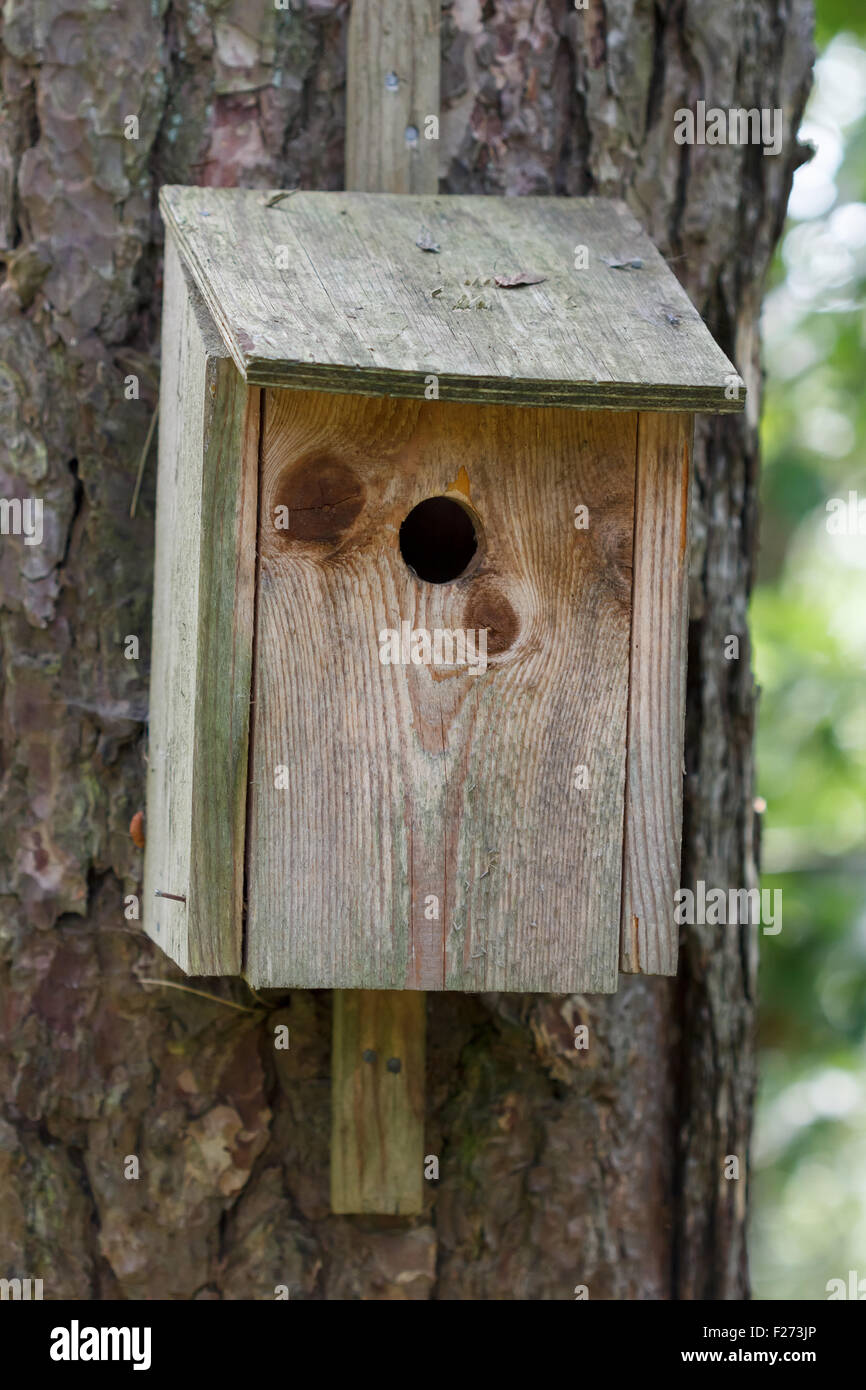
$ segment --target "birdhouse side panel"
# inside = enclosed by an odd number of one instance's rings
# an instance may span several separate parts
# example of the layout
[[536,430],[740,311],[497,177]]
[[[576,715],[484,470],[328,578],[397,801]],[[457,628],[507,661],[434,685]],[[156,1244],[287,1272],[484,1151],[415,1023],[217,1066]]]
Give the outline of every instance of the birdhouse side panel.
[[151,664],[143,921],[147,933],[189,974],[238,974],[241,968],[242,906],[251,660],[254,607],[259,391],[246,386],[223,346],[198,293],[182,269],[171,236],[166,245],[153,626]]
[[641,412],[638,427],[628,758],[624,854],[621,968],[626,973],[676,975],[679,931],[674,919],[675,895],[680,883],[688,613],[689,514],[693,416]]
[[[255,986],[411,989],[611,991],[616,988],[619,943],[637,415],[469,405],[269,389],[265,396],[259,523],[260,564],[256,630],[245,972]],[[463,569],[443,580],[440,568],[460,561],[449,505],[469,520],[476,544]],[[439,499],[429,534],[421,528],[409,563],[404,522],[430,499]]]

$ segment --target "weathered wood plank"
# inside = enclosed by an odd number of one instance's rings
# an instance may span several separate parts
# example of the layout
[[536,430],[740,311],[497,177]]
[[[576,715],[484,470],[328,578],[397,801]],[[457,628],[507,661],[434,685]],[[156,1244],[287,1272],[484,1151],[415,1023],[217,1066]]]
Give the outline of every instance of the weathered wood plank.
[[[401,996],[340,990],[333,993],[332,1085],[334,1109],[332,1127],[332,1205],[336,1211],[420,1209],[424,1130],[426,997],[422,992]],[[437,192],[439,140],[425,140],[426,116],[439,114],[440,45],[438,0],[356,0],[351,7],[347,47],[346,181],[349,188],[399,194]],[[398,1083],[391,1076],[383,1093],[369,1075],[357,1093],[357,1051],[352,1041],[359,1017],[372,1037],[388,1040],[391,1055],[406,1058]],[[418,144],[414,150],[406,140],[408,124],[417,128]],[[367,925],[376,930],[382,924],[375,918]],[[369,1135],[380,1136],[371,1150]]]
[[441,7],[438,0],[352,0],[347,41],[346,188],[398,194],[415,194],[435,191],[438,180],[438,138],[425,138],[425,119],[439,116],[439,31]]
[[[188,282],[170,235],[166,250],[148,773],[143,925],[150,936],[189,974],[236,974],[240,972],[245,819],[255,575],[259,390],[246,385],[227,353],[194,286]],[[155,896],[157,889],[183,897],[185,902]]]
[[688,548],[690,461],[693,422],[689,416],[639,415],[635,519],[633,616],[632,625],[621,955],[623,972],[674,975],[677,969],[678,929],[674,921],[674,895],[680,883],[683,760],[688,614]]
[[405,1216],[421,1211],[423,1203],[423,1149],[425,1030],[424,995],[366,990],[337,992],[341,1007],[334,1012],[332,1088],[331,1205],[336,1213],[386,1213]]
[[[265,398],[260,505],[260,589],[257,620],[247,971],[253,985],[350,988],[613,991],[617,975],[629,652],[636,415],[477,407],[269,390]],[[399,527],[413,506],[461,479],[484,533],[479,567],[451,584],[424,583],[408,568],[399,550]],[[410,629],[489,631],[487,672],[472,675],[467,666],[382,665],[380,633]],[[589,529],[575,529],[574,508],[589,507]],[[574,786],[578,767],[587,767],[586,786]]]
[[[178,236],[184,257],[240,370],[250,382],[347,393],[423,398],[426,377],[437,376],[440,398],[458,401],[632,410],[736,412],[744,407],[744,387],[730,399],[735,370],[711,336],[672,272],[622,202],[586,199],[296,192],[276,203],[264,193],[234,189],[163,187],[162,212]],[[521,271],[544,275],[544,282],[510,289],[496,286],[495,277]],[[441,248],[438,254],[420,250],[415,241],[424,226]],[[620,269],[608,264],[635,260],[640,269]],[[589,263],[579,269],[580,248],[585,248]]]

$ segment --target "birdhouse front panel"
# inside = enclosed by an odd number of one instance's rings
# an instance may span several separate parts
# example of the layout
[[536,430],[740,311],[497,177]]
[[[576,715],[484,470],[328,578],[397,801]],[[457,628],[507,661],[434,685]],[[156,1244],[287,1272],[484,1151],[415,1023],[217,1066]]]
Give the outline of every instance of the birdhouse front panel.
[[273,390],[266,392],[262,443],[247,902],[247,975],[253,984],[477,990],[613,990],[617,976],[630,647],[636,415],[398,400]]
[[615,990],[618,970],[675,973],[673,905],[679,874],[692,411],[742,409],[742,385],[668,268],[624,207],[600,200],[436,198],[165,188],[161,202],[168,229],[145,880],[145,928],[189,973],[244,973],[254,986],[596,992]]

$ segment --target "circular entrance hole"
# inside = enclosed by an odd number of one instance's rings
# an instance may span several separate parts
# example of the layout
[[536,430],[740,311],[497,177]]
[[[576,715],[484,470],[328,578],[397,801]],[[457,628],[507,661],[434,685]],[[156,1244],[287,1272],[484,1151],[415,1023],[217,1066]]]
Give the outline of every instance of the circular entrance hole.
[[425,500],[412,509],[401,525],[399,535],[400,550],[404,560],[419,578],[428,582],[441,584],[457,579],[465,573],[478,549],[479,537],[469,511],[457,501],[445,496],[437,496]]

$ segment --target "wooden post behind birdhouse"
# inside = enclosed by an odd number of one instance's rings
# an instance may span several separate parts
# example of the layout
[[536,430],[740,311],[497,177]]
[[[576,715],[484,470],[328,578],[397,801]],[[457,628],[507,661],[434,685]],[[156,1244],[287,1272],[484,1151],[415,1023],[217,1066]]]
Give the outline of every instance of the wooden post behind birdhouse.
[[[421,993],[396,1001],[388,991],[339,991],[333,994],[331,1196],[334,1211],[421,1211],[422,1181],[426,1052],[426,1000]],[[361,191],[402,194],[433,194],[438,190],[439,139],[426,139],[425,126],[431,116],[438,124],[439,104],[441,8],[437,0],[356,0],[350,10],[347,62],[346,188]]]

